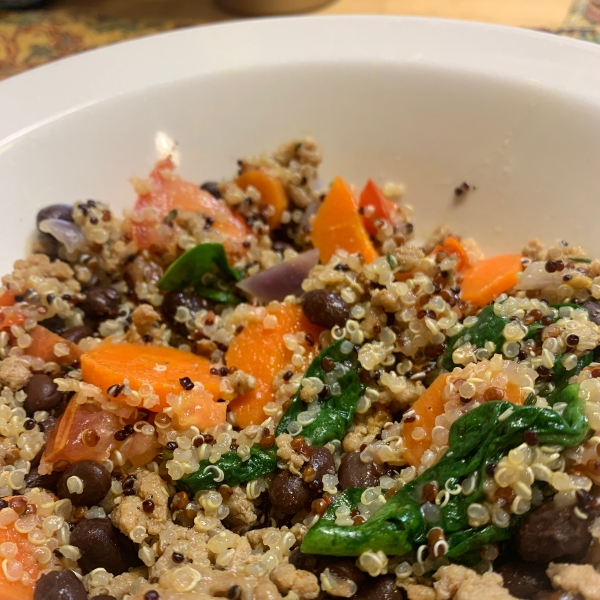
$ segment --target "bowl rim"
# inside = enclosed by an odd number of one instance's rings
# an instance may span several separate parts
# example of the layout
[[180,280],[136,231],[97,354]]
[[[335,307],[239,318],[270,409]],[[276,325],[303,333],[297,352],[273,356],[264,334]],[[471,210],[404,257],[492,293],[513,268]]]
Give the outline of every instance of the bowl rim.
[[541,85],[600,106],[600,46],[550,33],[501,25],[425,17],[366,15],[327,15],[323,16],[283,17],[238,20],[190,27],[120,42],[66,57],[6,79],[0,85],[0,149],[25,134],[70,113],[122,95],[191,78],[243,69],[281,65],[331,63],[351,65],[388,63],[466,71],[482,77],[503,78],[514,82]]

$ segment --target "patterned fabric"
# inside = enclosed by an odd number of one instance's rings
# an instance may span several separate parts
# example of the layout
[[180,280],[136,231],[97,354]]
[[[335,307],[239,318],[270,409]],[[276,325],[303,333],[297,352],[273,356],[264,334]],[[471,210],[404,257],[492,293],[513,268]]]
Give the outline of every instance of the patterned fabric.
[[129,39],[190,24],[189,22],[132,20],[121,18],[111,18],[77,16],[61,11],[46,10],[10,11],[0,11],[0,79],[78,52],[123,40]]
[[[65,11],[53,9],[51,4],[44,8],[35,10],[17,11],[0,10],[0,79],[68,55],[118,41],[198,23],[203,21],[190,22],[138,20],[110,17],[95,17],[71,14]],[[600,0],[575,0],[572,8],[563,26],[552,31],[559,34],[600,43]],[[0,0],[0,6],[24,4],[33,0]]]

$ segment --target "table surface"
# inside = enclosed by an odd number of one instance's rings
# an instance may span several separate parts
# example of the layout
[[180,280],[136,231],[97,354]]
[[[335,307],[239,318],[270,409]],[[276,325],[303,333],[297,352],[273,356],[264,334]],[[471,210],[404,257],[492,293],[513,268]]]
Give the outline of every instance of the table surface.
[[[564,22],[573,0],[335,0],[315,12],[319,14],[361,14],[420,15],[473,20],[527,27],[557,28]],[[123,17],[158,18],[180,19],[198,22],[225,20],[232,17],[216,7],[211,0],[96,0],[92,3],[88,0],[57,0],[52,6],[57,9],[80,12],[86,14],[99,14]]]

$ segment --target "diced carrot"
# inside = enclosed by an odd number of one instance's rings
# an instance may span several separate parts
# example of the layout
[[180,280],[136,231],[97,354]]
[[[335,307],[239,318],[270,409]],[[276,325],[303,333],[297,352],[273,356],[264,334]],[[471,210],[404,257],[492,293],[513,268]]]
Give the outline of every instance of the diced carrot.
[[[267,417],[263,410],[266,404],[275,400],[275,391],[273,387],[273,381],[277,373],[291,362],[292,352],[286,346],[282,337],[286,334],[295,334],[301,331],[311,335],[316,341],[322,329],[312,324],[304,317],[301,306],[282,304],[279,310],[270,312],[278,318],[276,328],[265,329],[262,321],[251,322],[235,338],[227,351],[227,365],[236,367],[256,378],[256,389],[236,398],[230,404],[230,409],[235,415],[237,425],[242,428],[252,424],[258,425],[264,421]],[[311,360],[316,354],[316,348],[306,355],[307,360]]]
[[5,290],[0,296],[0,307],[5,307],[12,306],[16,303],[15,297],[19,293],[14,290]]
[[[64,338],[40,325],[36,325],[29,333],[31,337],[31,342],[26,351],[27,355],[38,357],[43,359],[47,362],[55,362],[62,365],[69,365],[81,357],[82,351],[77,344],[69,341]],[[56,355],[56,344],[62,344],[65,350],[68,350],[68,354],[60,355]]]
[[[20,572],[21,576],[17,581],[12,581],[8,578],[4,568],[0,569],[0,600],[33,600],[35,585],[41,566],[35,559],[33,553],[36,547],[28,539],[27,534],[17,532],[13,523],[4,528],[0,528],[0,545],[7,543],[15,544],[17,552],[13,559],[4,559],[11,578],[15,578]],[[9,502],[10,496],[3,499]],[[16,569],[12,574],[11,569]]]
[[363,221],[367,230],[371,235],[375,235],[377,231],[374,222],[377,218],[391,222],[397,210],[397,205],[386,198],[378,186],[369,178],[366,184],[360,195],[359,208],[366,209],[368,214],[363,215]]
[[[164,235],[160,228],[166,227],[162,221],[172,209],[197,212],[213,219],[211,229],[221,235],[227,254],[231,256],[239,256],[245,253],[243,243],[250,231],[242,217],[235,213],[221,200],[215,198],[209,193],[201,189],[195,184],[184,180],[174,173],[176,165],[168,158],[157,163],[150,175],[148,185],[149,191],[138,198],[134,211],[133,235],[138,248],[143,249],[160,242]],[[160,223],[145,221],[141,216],[144,210],[149,207],[154,208],[160,218]]]
[[467,252],[459,240],[459,239],[453,236],[448,236],[446,238],[441,246],[437,245],[432,254],[436,255],[440,250],[450,255],[455,255],[457,259],[456,267],[457,271],[462,271],[469,267],[469,257]]
[[[69,403],[58,424],[49,437],[45,446],[40,465],[41,472],[51,472],[53,464],[61,459],[71,463],[87,459],[102,461],[108,459],[112,450],[117,444],[113,434],[122,428],[122,424],[119,418],[114,412],[103,410],[96,404],[77,404],[74,397]],[[89,429],[94,431],[98,434],[99,440],[95,446],[88,446],[82,442],[82,433]]]
[[278,179],[270,175],[265,171],[261,169],[252,169],[245,172],[234,181],[239,187],[245,191],[249,186],[256,188],[260,193],[262,202],[267,205],[273,207],[274,211],[272,215],[268,217],[267,222],[271,229],[277,228],[280,224],[283,213],[288,207],[289,201],[283,185]]
[[193,389],[180,393],[181,401],[175,412],[175,417],[177,424],[180,428],[186,428],[194,425],[203,431],[226,421],[227,406],[227,402],[220,400],[205,390],[199,390]]
[[[404,421],[404,457],[411,466],[418,466],[422,455],[432,444],[432,431],[435,426],[435,419],[444,412],[444,400],[443,393],[449,373],[445,373],[437,377],[434,381],[411,407],[415,414],[415,420]],[[425,431],[425,435],[416,441],[412,435],[416,428],[421,428]]]
[[[438,376],[434,381],[411,407],[411,413],[414,412],[415,420],[404,421],[404,457],[411,466],[419,466],[423,453],[432,445],[432,433],[436,423],[436,418],[444,413],[445,402],[443,393],[448,378],[451,373],[445,373]],[[509,382],[506,387],[504,400],[521,406],[525,399],[520,387],[513,383]],[[413,434],[418,427],[425,432],[419,431],[418,439],[413,438]]]
[[[159,398],[159,404],[148,408],[154,412],[158,412],[168,407],[167,394],[180,394],[183,390],[180,380],[187,377],[193,382],[201,382],[205,390],[218,400],[220,393],[220,377],[211,373],[212,363],[206,358],[170,347],[144,346],[126,343],[112,343],[108,341],[85,353],[81,357],[82,376],[84,381],[94,384],[106,392],[111,386],[123,383],[126,378],[132,390],[138,391],[143,384],[150,385]],[[126,396],[118,395],[113,401],[127,405]]]
[[517,254],[495,256],[481,261],[463,273],[463,280],[460,284],[461,290],[461,296],[464,301],[470,302],[478,306],[485,306],[501,294],[516,285],[518,279],[518,275],[522,270],[522,256]]
[[314,218],[311,235],[313,244],[319,250],[321,262],[326,263],[337,250],[343,249],[350,253],[361,253],[365,259],[366,263],[372,262],[378,255],[371,241],[358,211],[358,207],[349,187],[339,176],[334,181],[327,195]]

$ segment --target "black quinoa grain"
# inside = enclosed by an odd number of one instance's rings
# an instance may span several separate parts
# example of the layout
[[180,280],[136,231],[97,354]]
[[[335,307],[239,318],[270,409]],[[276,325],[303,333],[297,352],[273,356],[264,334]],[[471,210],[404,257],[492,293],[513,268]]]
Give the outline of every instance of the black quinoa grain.
[[117,398],[121,393],[123,390],[124,386],[121,384],[114,384],[107,389],[107,395],[108,395],[113,398]]
[[166,446],[167,450],[171,451],[171,452],[178,448],[177,442],[171,441],[166,444]]
[[184,390],[188,390],[188,391],[194,388],[194,384],[189,377],[184,377],[179,380],[181,386]]
[[580,337],[575,334],[571,334],[567,336],[566,341],[567,345],[573,347],[577,346],[579,342],[579,338]]
[[119,430],[114,433],[114,439],[117,441],[123,441],[128,437],[126,432],[123,430]]
[[177,552],[173,552],[172,554],[172,558],[173,562],[178,563],[184,562],[185,558],[182,553]]
[[333,358],[328,356],[324,357],[321,364],[324,370],[327,371],[332,371],[335,367],[335,362]]
[[557,271],[557,265],[556,261],[552,260],[548,260],[545,264],[545,270],[549,273],[553,273]]
[[242,596],[242,591],[241,587],[237,585],[233,585],[227,592],[227,596],[228,600],[239,600]]
[[496,462],[490,462],[486,464],[485,471],[488,476],[493,477],[497,464]]
[[142,508],[145,513],[151,513],[153,512],[155,507],[154,503],[151,499],[147,499],[142,502]]
[[284,381],[288,381],[293,377],[293,373],[292,371],[288,371],[284,373],[283,376]]
[[534,446],[538,444],[539,440],[539,436],[538,435],[535,431],[529,430],[524,432],[523,436],[523,440],[526,444],[530,446]]

